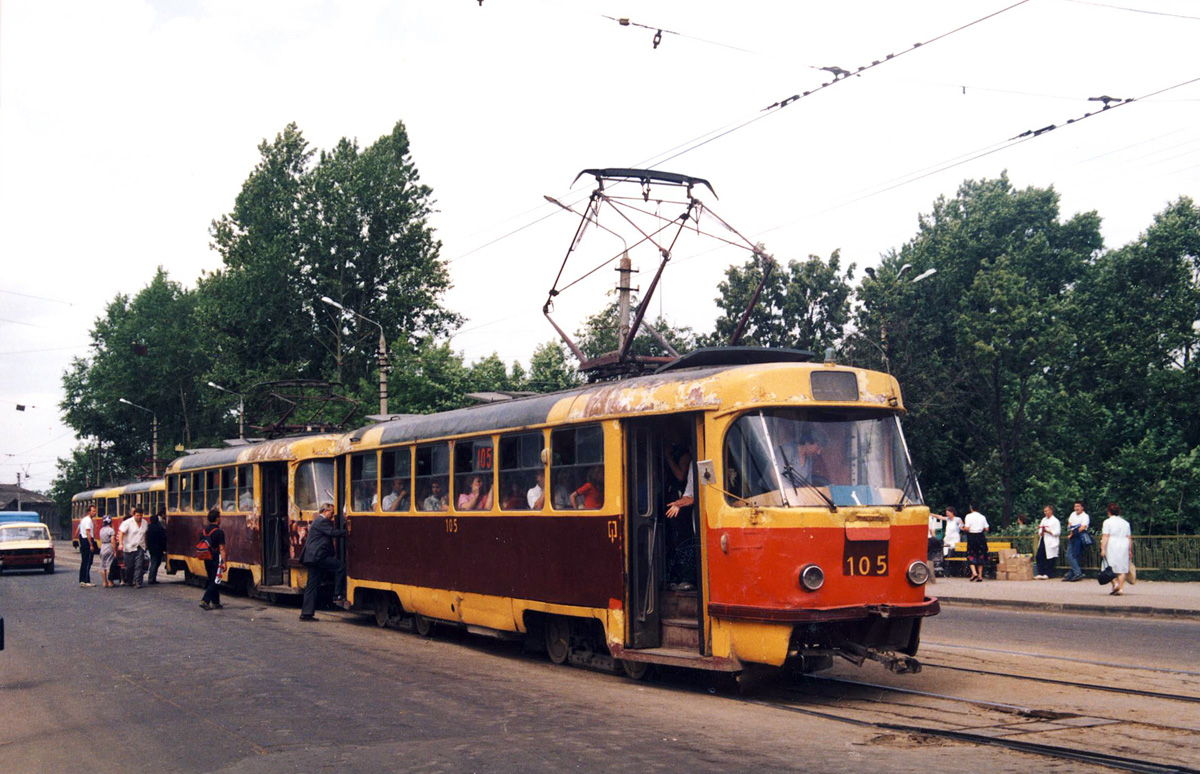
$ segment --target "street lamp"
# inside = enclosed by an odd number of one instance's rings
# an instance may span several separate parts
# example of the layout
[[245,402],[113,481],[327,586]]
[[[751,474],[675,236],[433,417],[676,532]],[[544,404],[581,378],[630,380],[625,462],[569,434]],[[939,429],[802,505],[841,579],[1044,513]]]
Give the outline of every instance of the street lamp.
[[244,398],[242,394],[223,387],[209,380],[206,385],[212,388],[232,395],[236,395],[239,399],[239,439],[244,440]]
[[[913,267],[908,263],[904,263],[900,268],[884,292],[880,325],[880,343],[871,342],[881,353],[886,371],[890,374],[890,365],[887,353],[887,297],[899,284],[904,272]],[[907,283],[910,285],[918,283],[937,273],[937,268],[929,268],[912,279]],[[873,268],[867,268],[866,272],[873,280],[878,278]]]
[[119,398],[119,402],[124,404],[151,414],[153,419],[152,465],[152,475],[157,477],[158,443],[158,422],[156,413],[149,409],[134,403],[123,398]]
[[381,324],[335,301],[327,296],[323,296],[320,300],[325,303],[336,308],[341,311],[349,313],[379,328],[380,334],[378,350],[379,364],[380,404],[380,413],[384,415],[388,414],[386,365],[387,361],[387,346],[385,334]]

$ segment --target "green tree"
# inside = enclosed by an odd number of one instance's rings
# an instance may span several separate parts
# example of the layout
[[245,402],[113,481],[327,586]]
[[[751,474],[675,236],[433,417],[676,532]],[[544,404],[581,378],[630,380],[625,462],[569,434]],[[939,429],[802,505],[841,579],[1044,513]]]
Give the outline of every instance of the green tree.
[[536,347],[531,358],[528,378],[526,382],[526,389],[544,393],[573,388],[581,384],[582,380],[575,366],[573,357],[562,342],[548,341]]
[[[619,331],[619,303],[614,300],[597,313],[589,317],[575,336],[578,347],[589,358],[594,358],[606,353],[615,351],[620,347]],[[646,322],[662,335],[680,355],[695,349],[697,337],[690,327],[676,327],[660,316],[656,320]],[[642,325],[634,340],[630,353],[635,356],[665,357],[671,355],[651,333]],[[631,300],[630,324],[636,318],[637,298]]]
[[187,446],[216,439],[220,413],[201,381],[212,365],[212,356],[195,321],[196,295],[170,280],[161,266],[152,281],[132,299],[122,294],[112,300],[91,331],[92,355],[74,360],[63,378],[65,397],[60,405],[65,421],[80,437],[92,436],[108,447],[116,463],[115,475],[125,477],[152,466],[144,464],[150,455],[152,417],[120,401],[122,398],[150,410],[158,419],[160,457],[177,443]]
[[[458,324],[459,317],[442,306],[440,299],[451,283],[438,253],[440,246],[427,222],[432,206],[432,190],[420,183],[403,124],[398,121],[392,132],[362,151],[354,141],[343,139],[332,150],[314,155],[296,125],[290,124],[273,142],[260,144],[261,160],[245,184],[231,212],[212,222],[213,247],[220,253],[225,266],[201,281],[202,317],[213,333],[213,347],[222,354],[216,377],[244,388],[246,382],[282,377],[328,379],[346,384],[364,404],[377,401],[377,354],[381,330],[391,350],[412,350],[425,338],[440,336]],[[320,302],[326,296],[354,314]]]
[[841,342],[849,319],[854,263],[842,273],[840,252],[835,250],[827,261],[813,255],[804,261],[789,261],[786,267],[778,265],[773,257],[759,251],[742,266],[730,266],[726,271],[726,279],[719,284],[716,302],[722,311],[716,322],[714,332],[707,340],[711,346],[721,346],[729,342],[769,266],[772,270],[748,318],[739,343],[748,346],[807,349],[820,352]]
[[[939,198],[930,214],[921,216],[918,236],[885,260],[873,279],[863,280],[855,356],[869,362],[882,351],[910,397],[910,431],[922,441],[916,445],[919,468],[928,472],[927,489],[950,501],[976,500],[976,504],[1001,510],[1003,523],[1011,520],[1015,502],[1031,469],[1045,462],[1034,455],[1031,428],[1044,419],[1030,414],[1038,395],[1050,393],[1071,343],[1070,292],[1102,245],[1097,214],[1085,213],[1060,222],[1057,194],[1051,189],[1016,190],[1004,175],[1000,179],[964,182],[953,199]],[[902,276],[905,264],[922,273],[933,267],[938,273],[916,284]],[[926,438],[940,438],[942,442],[925,445]]]

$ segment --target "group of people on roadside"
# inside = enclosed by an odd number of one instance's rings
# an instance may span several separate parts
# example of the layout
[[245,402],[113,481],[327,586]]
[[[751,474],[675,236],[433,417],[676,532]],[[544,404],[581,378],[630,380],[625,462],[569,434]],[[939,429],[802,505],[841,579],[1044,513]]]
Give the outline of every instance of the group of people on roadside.
[[90,506],[79,524],[78,537],[81,559],[79,574],[79,587],[93,587],[91,572],[95,555],[100,557],[103,585],[106,589],[122,585],[128,588],[141,588],[145,585],[158,583],[157,575],[166,551],[167,541],[165,525],[166,513],[164,507],[147,519],[141,506],[134,506],[118,528],[114,528],[112,516],[98,517],[96,506]]
[[[972,582],[981,582],[987,555],[986,535],[990,528],[986,519],[972,504],[965,519],[959,517],[956,508],[948,506],[944,514],[931,513],[929,521],[929,550],[931,564],[937,553],[941,553],[941,558],[949,557],[966,532],[967,558]],[[1101,557],[1114,574],[1111,595],[1121,595],[1132,564],[1133,545],[1130,523],[1123,518],[1118,504],[1110,503],[1107,508],[1107,517],[1102,526]],[[1037,544],[1035,556],[1036,580],[1046,580],[1055,576],[1063,535],[1061,522],[1054,514],[1054,506],[1046,505],[1043,510],[1043,517],[1036,528]],[[1090,531],[1090,517],[1081,501],[1076,501],[1067,522],[1066,553],[1069,569],[1062,581],[1077,582],[1085,577],[1081,567],[1084,554],[1095,543]],[[944,538],[937,533],[944,522]]]

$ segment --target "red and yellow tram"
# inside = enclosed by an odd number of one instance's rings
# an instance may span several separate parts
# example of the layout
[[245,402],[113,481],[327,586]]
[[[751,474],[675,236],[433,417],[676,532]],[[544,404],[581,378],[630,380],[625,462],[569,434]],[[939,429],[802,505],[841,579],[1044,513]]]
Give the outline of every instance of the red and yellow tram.
[[[540,637],[554,661],[614,659],[635,677],[654,663],[727,671],[753,664],[821,669],[837,654],[859,663],[870,657],[900,671],[915,670],[921,618],[938,613],[937,600],[925,597],[927,519],[899,425],[903,407],[898,384],[889,375],[827,363],[791,362],[727,364],[728,356],[701,352],[650,376],[425,416],[404,417],[365,428],[344,438],[343,492],[351,534],[347,542],[348,596],[356,608],[374,611],[380,623],[411,613],[422,633],[435,622]],[[695,504],[680,511],[678,528],[667,517],[668,506],[680,493],[679,460],[685,460]]]

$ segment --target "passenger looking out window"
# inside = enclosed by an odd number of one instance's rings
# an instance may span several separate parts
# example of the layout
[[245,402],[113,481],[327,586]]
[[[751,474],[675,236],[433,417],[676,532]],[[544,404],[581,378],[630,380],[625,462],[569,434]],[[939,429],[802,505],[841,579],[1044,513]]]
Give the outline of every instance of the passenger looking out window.
[[492,440],[488,438],[454,442],[454,463],[456,506],[457,510],[490,510],[493,504],[492,473],[494,466]]
[[446,511],[449,506],[449,496],[448,491],[450,460],[449,444],[441,443],[417,447],[414,460],[415,474],[415,489],[420,511]]
[[530,494],[535,488],[541,493],[544,486],[545,476],[542,455],[544,447],[544,437],[542,433],[526,433],[519,435],[505,436],[500,439],[500,485],[504,495],[501,504],[502,510],[513,510],[542,509],[543,503]]
[[596,509],[603,507],[604,456],[603,431],[599,426],[555,430],[551,436],[552,463],[550,480],[552,487],[554,508],[559,510],[575,508]]
[[411,473],[411,451],[407,448],[382,451],[382,488],[385,493],[382,502],[382,511],[387,512],[409,511],[411,498],[409,490]]

